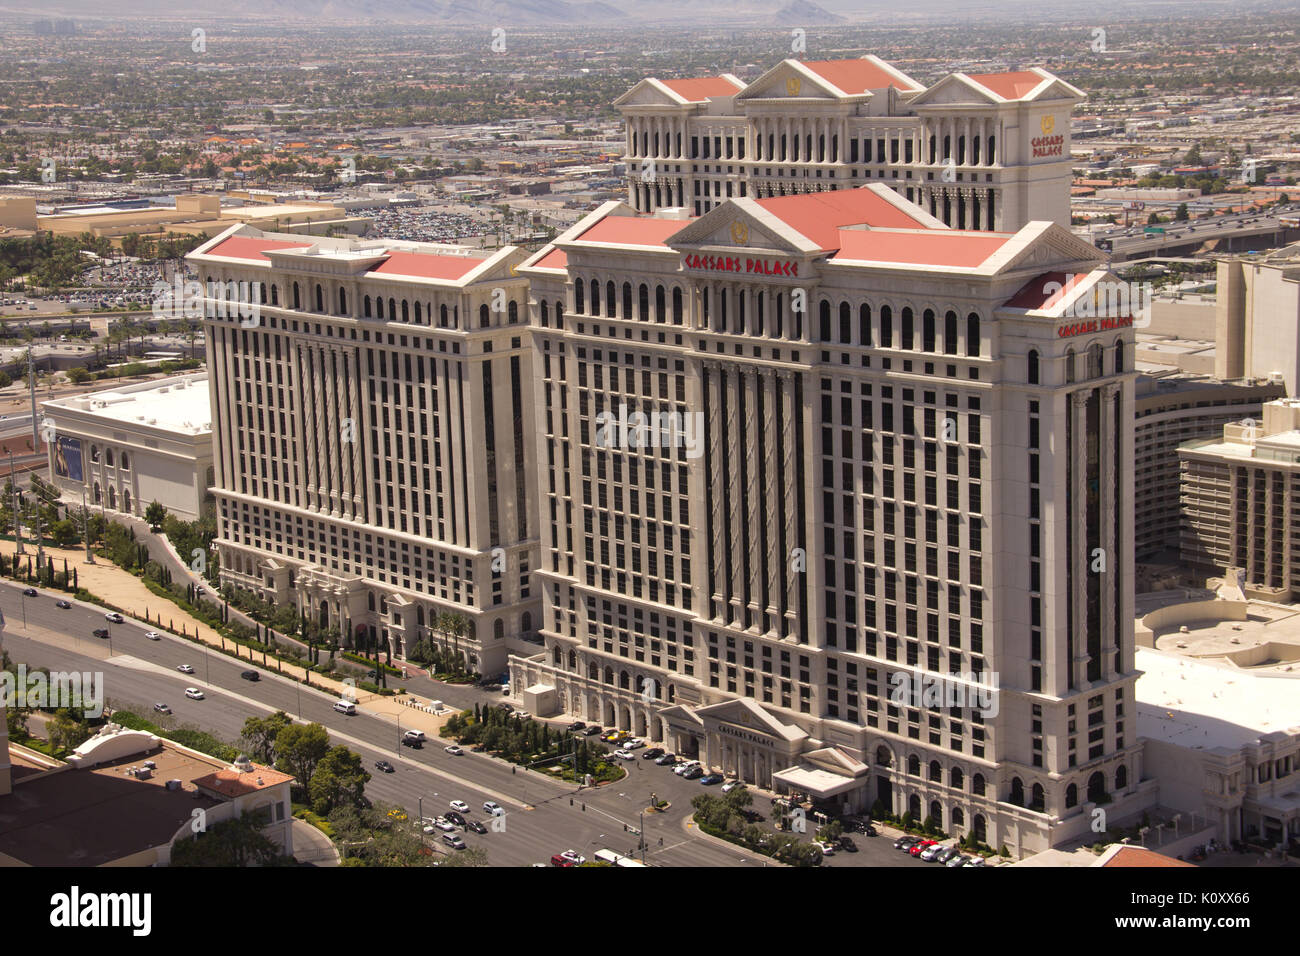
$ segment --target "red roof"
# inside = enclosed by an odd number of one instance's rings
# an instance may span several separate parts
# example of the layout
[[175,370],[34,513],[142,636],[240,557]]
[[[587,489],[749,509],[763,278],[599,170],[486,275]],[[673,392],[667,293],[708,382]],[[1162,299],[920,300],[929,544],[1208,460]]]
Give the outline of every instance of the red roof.
[[759,205],[823,249],[829,250],[839,248],[840,243],[839,230],[844,226],[863,224],[878,228],[908,229],[929,228],[922,221],[867,188],[860,188],[780,197],[773,197],[757,200]]
[[839,231],[839,250],[834,257],[835,261],[852,260],[974,268],[979,266],[1012,237],[1005,235],[933,229],[922,232],[904,232],[889,230],[863,230],[845,229]]
[[979,74],[966,74],[975,82],[1007,100],[1018,100],[1029,94],[1032,90],[1043,82],[1043,77],[1031,71],[1014,71],[1010,72]]
[[567,266],[567,254],[562,250],[558,249],[554,249],[533,265],[537,268],[564,270]]
[[1142,847],[1124,846],[1118,850],[1112,857],[1100,866],[1104,868],[1150,868],[1154,867],[1167,868],[1195,867],[1195,864],[1170,857]]
[[450,280],[459,279],[487,260],[479,257],[427,254],[399,251],[388,253],[388,258],[372,270],[370,274],[381,274],[423,278]]
[[600,242],[623,245],[664,245],[664,240],[685,228],[692,220],[661,219],[648,216],[607,216],[588,229],[578,238],[583,241]]
[[206,252],[206,254],[238,259],[269,262],[269,258],[263,253],[267,251],[310,247],[313,243],[239,236],[232,236]]
[[[1050,272],[1043,274],[1028,282],[1009,300],[1005,303],[1005,307],[1033,311],[1047,310],[1059,302],[1067,295],[1072,283],[1076,284],[1087,277],[1087,273],[1068,274],[1061,272]],[[1050,284],[1053,288],[1050,294],[1047,288]]]
[[723,77],[719,76],[659,81],[689,102],[699,102],[711,97],[722,97],[731,96],[740,91],[742,87]]
[[803,62],[804,66],[849,95],[886,88],[892,86],[901,90],[920,89],[916,85],[908,83],[868,59],[857,59],[814,61]]

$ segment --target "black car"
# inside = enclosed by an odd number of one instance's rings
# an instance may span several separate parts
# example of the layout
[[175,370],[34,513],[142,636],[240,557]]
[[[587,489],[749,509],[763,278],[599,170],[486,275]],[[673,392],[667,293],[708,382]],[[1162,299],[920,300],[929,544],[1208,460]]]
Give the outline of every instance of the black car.
[[584,729],[583,734],[588,737],[598,735],[602,733],[602,728],[599,726],[589,726]]
[[652,760],[656,759],[664,754],[663,748],[656,747],[645,750],[641,755],[642,759],[648,759]]
[[379,771],[386,773],[394,773],[395,769],[391,763],[386,760],[378,760],[374,765]]
[[838,844],[838,849],[845,852],[854,853],[858,853],[858,848],[855,842],[849,836],[845,835],[840,837]]
[[29,587],[23,590],[23,595],[33,597],[39,596],[39,592],[35,588]]
[[586,726],[584,722],[580,721],[576,721],[568,725],[566,729],[570,732],[575,732],[583,730]]
[[401,739],[401,744],[415,749],[422,749],[424,743],[418,738],[412,737],[408,737],[404,735]]
[[466,821],[464,825],[468,829],[480,834],[485,834],[488,832],[486,827],[480,822],[472,819]]
[[260,674],[255,670],[246,670],[241,672],[241,678],[252,682],[256,682],[260,680]]
[[57,600],[56,603],[56,607],[60,609],[69,609],[73,606],[68,601],[64,600]]
[[466,820],[458,811],[450,811],[443,815],[446,820],[454,824],[462,827],[466,826]]
[[921,842],[921,838],[913,836],[905,835],[898,838],[894,843],[894,848],[899,850],[908,851],[917,844]]
[[94,636],[101,639],[108,639],[110,635],[108,630],[104,628],[100,628],[93,631]]

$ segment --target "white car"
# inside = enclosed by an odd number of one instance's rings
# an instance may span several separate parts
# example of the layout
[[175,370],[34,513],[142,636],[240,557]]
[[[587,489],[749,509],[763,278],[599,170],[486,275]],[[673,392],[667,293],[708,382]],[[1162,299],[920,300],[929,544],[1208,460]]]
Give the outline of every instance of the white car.
[[928,847],[919,854],[920,859],[926,862],[933,862],[940,853],[950,848],[940,843],[936,843]]
[[161,637],[158,633],[153,631],[150,631],[145,633],[144,637],[149,640],[154,641],[160,641]]
[[636,755],[631,750],[623,749],[618,749],[614,751],[614,756],[624,760],[631,761],[636,760]]
[[201,700],[205,699],[204,692],[198,688],[188,687],[184,692],[186,697],[193,700]]
[[680,775],[693,768],[701,766],[700,762],[692,760],[677,765],[673,767],[673,772],[678,775]]
[[639,738],[633,738],[623,743],[623,748],[627,750],[633,750],[646,747],[646,745],[644,741]]
[[504,815],[504,810],[500,805],[493,801],[484,801],[483,807],[483,811],[492,815]]
[[195,672],[193,666],[188,664],[181,664],[183,665],[178,665],[177,670],[182,673],[187,674],[194,674]]
[[740,780],[732,780],[723,784],[721,788],[721,792],[728,793],[735,789],[744,785]]
[[451,809],[463,813],[469,812],[470,808],[468,804],[461,800],[454,800],[449,803]]
[[457,745],[450,745],[444,748],[445,752],[451,755],[462,755],[464,751]]
[[446,832],[454,832],[456,829],[456,825],[445,819],[440,817],[435,821],[434,826],[439,830]]
[[586,862],[586,858],[574,850],[568,849],[559,854],[561,858],[571,861],[576,867]]
[[816,845],[822,850],[823,856],[829,856],[835,853],[834,845],[829,842],[817,842]]
[[121,614],[116,612],[110,612],[105,615],[106,620],[113,623],[124,623],[125,620]]

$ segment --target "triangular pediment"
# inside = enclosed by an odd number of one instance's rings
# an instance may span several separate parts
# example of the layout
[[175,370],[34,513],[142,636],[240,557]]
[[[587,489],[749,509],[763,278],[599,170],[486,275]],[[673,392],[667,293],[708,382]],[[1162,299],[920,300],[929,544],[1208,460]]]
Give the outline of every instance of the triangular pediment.
[[[770,69],[737,95],[737,102],[754,99],[823,99],[830,103],[845,99],[847,94],[819,76],[796,60],[786,59]],[[858,97],[871,97],[868,92]]]
[[643,106],[649,107],[680,106],[687,105],[688,101],[655,78],[644,78],[615,100],[613,105],[617,108],[624,108]]
[[820,251],[815,245],[750,199],[733,199],[711,210],[673,236],[669,243],[674,249],[726,248],[741,252],[761,252],[791,255],[811,255]]
[[1037,269],[1043,271],[1066,269],[1070,271],[1087,271],[1093,266],[1105,261],[1105,255],[1092,244],[1075,236],[1067,229],[1053,222],[1036,221],[1028,223],[984,263],[984,268],[994,274],[1016,271]]
[[721,722],[759,733],[765,733],[789,741],[803,740],[807,737],[806,732],[796,726],[784,724],[748,698],[739,698],[695,709],[696,716],[705,722]]
[[995,105],[1005,102],[986,88],[977,84],[963,73],[954,73],[946,76],[917,96],[909,104],[914,107],[929,105],[982,104]]

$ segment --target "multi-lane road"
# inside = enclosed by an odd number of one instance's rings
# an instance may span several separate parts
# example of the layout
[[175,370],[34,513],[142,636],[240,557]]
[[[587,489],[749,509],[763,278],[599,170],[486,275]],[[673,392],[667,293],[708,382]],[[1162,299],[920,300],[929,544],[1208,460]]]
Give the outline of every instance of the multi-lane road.
[[[606,847],[625,854],[637,847],[637,836],[623,828],[641,826],[641,813],[652,791],[674,804],[668,814],[645,814],[646,861],[669,866],[761,866],[771,861],[703,837],[687,825],[690,798],[703,789],[644,759],[629,763],[629,777],[595,789],[576,791],[574,787],[481,754],[448,755],[434,738],[421,751],[399,746],[398,722],[391,716],[368,713],[363,705],[352,718],[332,710],[335,697],[264,671],[256,684],[239,677],[248,665],[166,633],[159,642],[143,637],[149,627],[138,623],[108,624],[101,609],[73,601],[70,610],[55,607],[62,593],[42,590],[37,597],[23,597],[21,585],[0,581],[0,605],[7,625],[0,639],[14,661],[61,670],[101,672],[109,706],[130,709],[163,724],[169,719],[151,711],[155,701],[170,705],[175,725],[193,724],[225,740],[238,741],[246,717],[279,711],[326,726],[334,743],[341,743],[360,753],[373,776],[365,791],[371,799],[397,803],[430,817],[443,814],[451,800],[464,800],[473,808],[470,816],[490,823],[480,807],[488,799],[506,808],[504,832],[462,833],[467,844],[487,850],[490,865],[522,866],[548,862],[552,854],[571,847],[590,858],[595,850]],[[202,688],[207,698],[198,702],[183,696],[186,686]],[[397,769],[389,775],[373,767],[377,759],[389,760]],[[93,630],[108,627],[108,640],[93,637]],[[176,671],[180,664],[193,665],[193,676]]]

